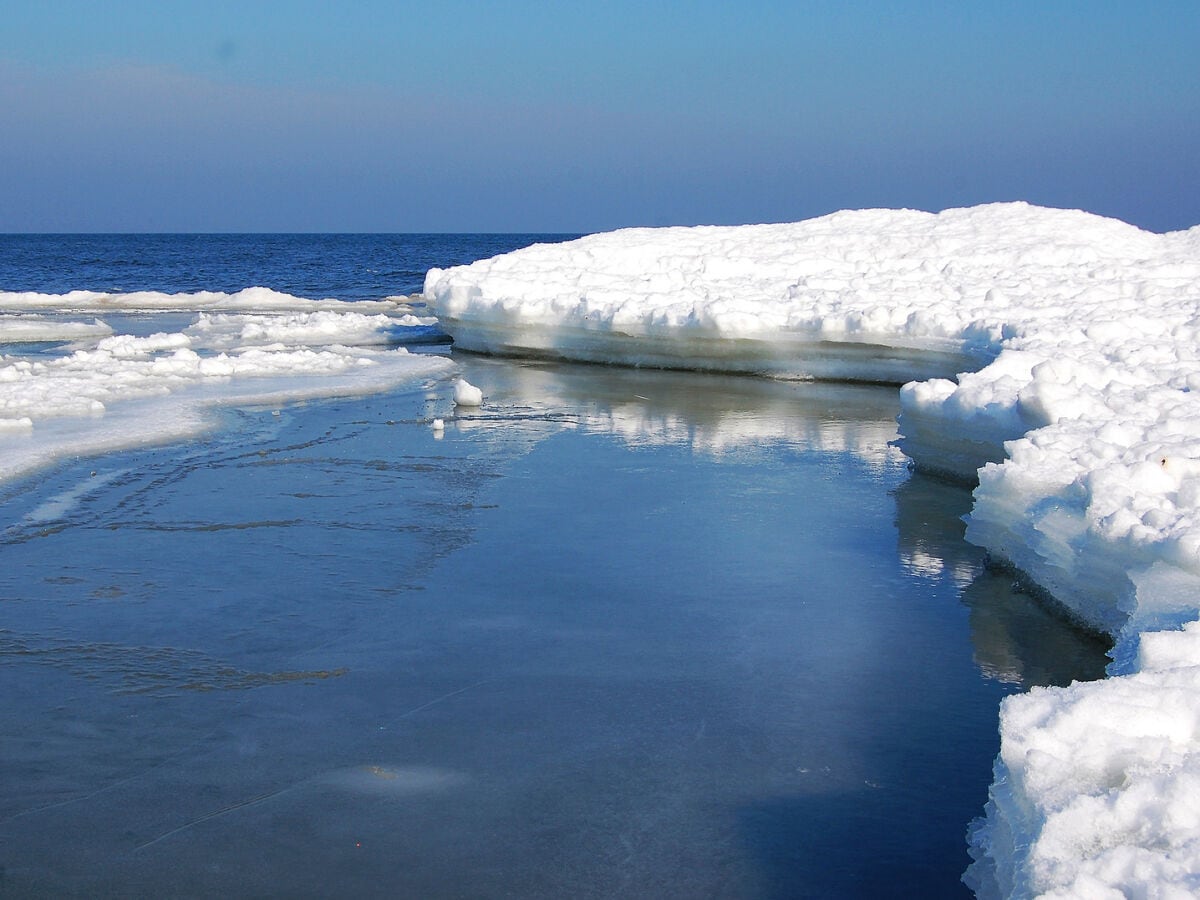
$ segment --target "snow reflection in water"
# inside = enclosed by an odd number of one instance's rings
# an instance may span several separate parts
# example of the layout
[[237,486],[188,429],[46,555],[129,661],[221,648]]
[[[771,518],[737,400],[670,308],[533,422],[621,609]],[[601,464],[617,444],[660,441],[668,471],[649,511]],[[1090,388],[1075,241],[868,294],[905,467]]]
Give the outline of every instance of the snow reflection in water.
[[[966,859],[963,831],[982,803],[995,750],[995,703],[1012,685],[1036,677],[1048,630],[1016,627],[978,552],[960,542],[965,491],[910,477],[893,449],[895,391],[463,359],[467,376],[488,395],[482,410],[456,415],[447,381],[429,392],[230,413],[240,427],[174,450],[128,453],[48,472],[5,493],[0,649],[11,688],[2,694],[1,864],[17,893],[372,893],[541,896],[637,894],[760,896],[954,892]],[[1050,621],[1061,642],[1074,633]]]

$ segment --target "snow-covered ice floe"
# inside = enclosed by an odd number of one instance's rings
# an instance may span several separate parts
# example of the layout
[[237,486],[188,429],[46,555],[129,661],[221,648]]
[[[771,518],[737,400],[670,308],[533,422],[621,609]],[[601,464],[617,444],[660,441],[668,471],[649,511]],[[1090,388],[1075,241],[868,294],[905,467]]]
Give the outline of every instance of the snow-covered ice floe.
[[73,341],[104,337],[112,334],[112,328],[97,318],[90,322],[81,322],[40,315],[24,314],[0,314],[0,345],[5,344],[35,343],[39,342],[52,343]]
[[965,878],[981,896],[1200,896],[1200,623],[1200,505],[1200,227],[1161,236],[1091,214],[1011,203],[944,211],[848,211],[796,224],[624,230],[555,245],[539,245],[467,266],[428,272],[424,295],[460,348],[626,364],[749,372],[780,376],[906,382],[901,389],[900,446],[919,467],[978,481],[967,537],[1023,572],[1077,620],[1116,638],[1110,677],[1101,682],[1038,690],[1006,699],[1001,712],[1002,747],[985,816],[970,831],[974,864]]
[[[257,287],[233,294],[204,293],[171,295],[154,293],[106,294],[79,291],[58,295],[0,292],[0,481],[10,480],[65,456],[90,454],[183,438],[211,427],[210,407],[226,404],[278,403],[320,397],[367,393],[448,374],[454,367],[445,358],[410,353],[402,344],[423,344],[439,333],[435,319],[398,299],[370,302],[311,301]],[[178,330],[152,331],[163,324],[181,326]],[[52,352],[37,345],[58,344]]]

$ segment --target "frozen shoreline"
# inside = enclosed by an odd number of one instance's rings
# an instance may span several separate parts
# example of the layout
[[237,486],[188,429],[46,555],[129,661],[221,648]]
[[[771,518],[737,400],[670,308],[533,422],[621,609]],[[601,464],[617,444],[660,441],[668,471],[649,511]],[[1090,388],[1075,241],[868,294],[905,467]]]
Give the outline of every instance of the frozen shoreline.
[[61,295],[0,292],[0,414],[0,482],[20,477],[62,458],[184,439],[211,428],[210,407],[236,404],[285,403],[321,397],[364,394],[447,375],[455,366],[443,357],[409,352],[405,345],[426,345],[437,330],[433,318],[397,299],[357,303],[297,298],[260,287],[233,293],[166,294],[151,292],[112,294],[76,291]]
[[1083,212],[1041,209],[1016,202],[931,214],[909,211],[846,212],[790,225],[627,230],[534,247],[426,276],[425,295],[458,346],[473,350],[619,363],[752,372],[778,376],[903,381],[900,447],[921,467],[979,480],[967,538],[1017,567],[1084,623],[1117,639],[1109,679],[1009,698],[1001,711],[1002,745],[986,815],[971,831],[975,864],[965,878],[981,896],[1075,896],[1121,890],[1173,897],[1200,889],[1200,645],[1190,625],[1200,614],[1200,228],[1160,236]]
[[[790,225],[629,230],[527,249],[426,276],[425,294],[461,348],[497,353],[792,377],[901,382],[901,447],[920,467],[978,481],[966,536],[1046,589],[1077,619],[1117,638],[1110,679],[1032,692],[1006,701],[1000,716],[1002,745],[986,815],[971,830],[976,864],[966,878],[982,896],[1076,895],[1118,890],[1155,896],[1192,895],[1200,886],[1200,656],[1200,536],[1200,228],[1161,236],[1085,213],[1003,204],[931,215],[912,211],[849,211]],[[0,482],[61,458],[183,438],[209,426],[211,404],[283,403],[308,397],[365,393],[447,377],[456,366],[444,358],[405,351],[438,330],[428,310],[396,298],[359,303],[299,298],[260,287],[232,293],[0,293]]]
[[[1023,682],[1064,683],[1068,672],[1102,673],[1102,650],[1065,625],[1034,616],[960,539],[968,491],[910,474],[894,446],[897,397],[888,389],[463,357],[461,373],[486,393],[481,409],[454,412],[449,381],[362,398],[223,414],[230,427],[204,440],[60,465],[7,497],[5,595],[7,643],[13,689],[5,693],[7,768],[3,812],[8,882],[17,894],[169,894],[185,882],[195,894],[238,895],[252,879],[266,893],[371,894],[380,883],[407,897],[465,893],[557,898],[583,893],[750,897],[806,890],[833,898],[908,889],[914,897],[953,894],[967,860],[962,828],[981,806],[996,748],[995,703]],[[428,426],[431,416],[446,416],[441,436]]]

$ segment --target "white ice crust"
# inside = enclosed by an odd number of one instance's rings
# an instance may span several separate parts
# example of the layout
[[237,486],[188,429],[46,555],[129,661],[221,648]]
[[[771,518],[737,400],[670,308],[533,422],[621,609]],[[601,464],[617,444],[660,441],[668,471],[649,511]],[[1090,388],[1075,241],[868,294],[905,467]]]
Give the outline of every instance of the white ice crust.
[[[284,403],[299,399],[367,393],[448,374],[454,367],[444,358],[414,354],[394,345],[407,329],[430,326],[435,320],[414,315],[409,307],[393,300],[362,303],[305,300],[257,287],[234,294],[99,294],[79,291],[61,295],[0,293],[0,482],[18,477],[65,456],[90,454],[183,438],[212,426],[210,408],[221,404]],[[181,330],[141,335],[118,333],[105,320],[76,321],[78,314],[157,319],[163,313],[191,322]],[[16,352],[38,342],[67,344],[57,352]]]
[[88,323],[38,315],[22,315],[0,314],[0,344],[10,343],[61,342],[109,336],[112,332],[111,327],[98,319]]
[[1200,227],[1161,236],[1091,214],[1012,203],[930,213],[886,210],[843,212],[797,224],[624,230],[555,245],[539,245],[467,266],[428,272],[424,292],[443,326],[464,349],[630,364],[752,372],[781,376],[908,382],[902,387],[901,446],[918,466],[978,481],[967,537],[1022,571],[1077,620],[1117,638],[1109,679],[1062,689],[1040,689],[1005,700],[1001,717],[1002,748],[986,816],[972,831],[974,864],[966,879],[983,896],[1195,896],[1200,894],[1200,630],[1200,531]]
[[365,302],[350,302],[333,299],[316,300],[298,297],[263,287],[250,287],[234,293],[206,291],[173,294],[151,291],[112,293],[78,290],[62,294],[0,291],[0,311],[39,311],[100,313],[113,312],[198,311],[280,312],[287,311],[309,312],[320,310],[337,312],[390,313],[398,308],[394,298]]

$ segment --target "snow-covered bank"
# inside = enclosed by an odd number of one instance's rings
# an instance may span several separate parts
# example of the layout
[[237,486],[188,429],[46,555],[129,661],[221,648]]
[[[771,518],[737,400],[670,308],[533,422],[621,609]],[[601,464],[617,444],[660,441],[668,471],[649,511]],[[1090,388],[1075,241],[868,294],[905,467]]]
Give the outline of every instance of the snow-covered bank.
[[[425,293],[446,328],[465,349],[635,364],[868,380],[919,380],[902,388],[901,447],[920,466],[979,480],[967,537],[1020,569],[1080,620],[1117,638],[1112,678],[1096,684],[1035,692],[1007,700],[1001,718],[1003,747],[986,819],[974,831],[973,885],[983,895],[1081,894],[1103,886],[1161,897],[1200,888],[1200,820],[1185,811],[1200,808],[1200,691],[1166,689],[1200,677],[1200,648],[1181,627],[1200,616],[1200,228],[1161,236],[1088,213],[999,204],[932,215],[913,211],[846,212],[789,225],[628,230],[532,248],[427,276]],[[1147,784],[1170,802],[1150,803]]]
[[973,864],[964,879],[982,897],[1125,898],[1193,898],[1200,892],[1200,625],[1192,621],[1181,630],[1143,633],[1133,674],[1061,688],[1040,688],[1006,699],[1001,711],[1002,746],[984,818],[974,822],[971,837]]
[[[98,294],[79,291],[61,295],[0,293],[0,344],[20,352],[0,354],[0,481],[16,477],[65,456],[94,453],[183,438],[209,426],[208,408],[220,404],[274,402],[371,392],[448,373],[453,365],[444,358],[411,354],[400,344],[426,344],[437,331],[434,319],[416,315],[420,310],[392,300],[363,303],[306,300],[262,289],[250,289],[234,294]],[[104,316],[87,322],[72,319],[80,313]],[[40,343],[64,344],[52,352],[32,345]]]

